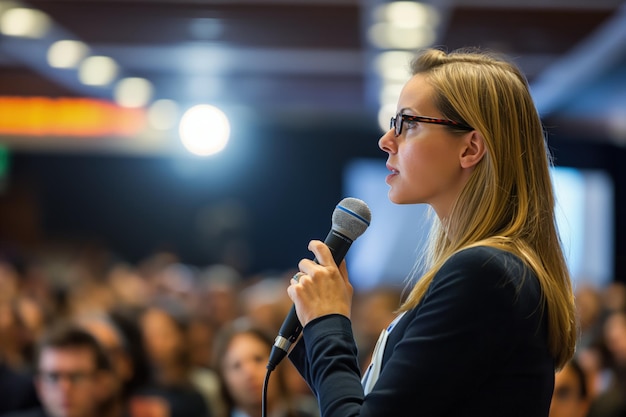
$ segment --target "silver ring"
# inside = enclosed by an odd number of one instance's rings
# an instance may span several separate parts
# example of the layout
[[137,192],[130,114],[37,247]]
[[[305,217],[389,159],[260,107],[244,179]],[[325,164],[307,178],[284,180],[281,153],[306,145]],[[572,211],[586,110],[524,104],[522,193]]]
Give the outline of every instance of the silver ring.
[[297,282],[299,282],[300,277],[304,275],[306,275],[302,272],[298,272],[291,278]]

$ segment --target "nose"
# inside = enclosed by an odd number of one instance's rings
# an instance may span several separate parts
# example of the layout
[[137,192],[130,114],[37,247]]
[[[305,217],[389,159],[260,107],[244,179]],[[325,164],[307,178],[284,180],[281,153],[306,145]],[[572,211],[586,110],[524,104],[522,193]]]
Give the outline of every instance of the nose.
[[71,390],[74,384],[72,382],[69,378],[60,378],[57,383],[57,390],[63,395],[68,395],[68,394]]
[[384,151],[390,154],[395,153],[397,149],[395,133],[393,128],[391,128],[379,139],[378,144],[379,148]]
[[259,374],[259,368],[264,369],[263,365],[259,362],[253,361],[247,361],[246,363],[242,364],[242,365],[241,369],[243,374],[245,374],[247,378],[253,378],[257,375]]

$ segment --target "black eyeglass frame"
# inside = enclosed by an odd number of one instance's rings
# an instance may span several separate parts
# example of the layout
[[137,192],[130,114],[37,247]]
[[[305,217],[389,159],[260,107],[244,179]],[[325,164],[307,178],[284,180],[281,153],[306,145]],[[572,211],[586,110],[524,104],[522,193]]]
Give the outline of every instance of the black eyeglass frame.
[[73,385],[78,385],[83,384],[91,378],[93,378],[97,371],[87,371],[67,372],[45,371],[40,371],[36,374],[40,381],[49,385],[58,385],[62,379],[66,379]]
[[[468,131],[474,130],[474,128],[466,124],[459,122],[454,121],[447,119],[436,118],[424,116],[420,116],[398,113],[396,116],[391,118],[390,123],[390,129],[394,129],[394,133],[396,137],[400,136],[402,132],[402,126],[404,121],[417,122],[424,123],[445,125]],[[399,118],[399,123],[397,122]]]

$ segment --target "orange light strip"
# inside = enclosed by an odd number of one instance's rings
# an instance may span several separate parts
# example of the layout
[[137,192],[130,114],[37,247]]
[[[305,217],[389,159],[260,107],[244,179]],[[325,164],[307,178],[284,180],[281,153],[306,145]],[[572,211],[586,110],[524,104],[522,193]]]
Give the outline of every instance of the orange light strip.
[[0,135],[51,136],[99,137],[108,136],[132,136],[142,132],[146,125],[146,115],[144,109],[131,109],[118,106],[108,101],[88,98],[58,98],[36,97],[0,97]]

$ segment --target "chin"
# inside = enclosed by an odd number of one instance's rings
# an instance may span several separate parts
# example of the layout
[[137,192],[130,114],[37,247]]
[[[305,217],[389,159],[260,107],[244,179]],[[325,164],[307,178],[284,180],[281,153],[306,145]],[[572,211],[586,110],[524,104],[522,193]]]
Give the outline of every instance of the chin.
[[393,190],[390,190],[388,194],[388,198],[392,203],[400,205],[417,204],[424,203],[421,200],[413,198],[409,198],[405,196],[399,195],[393,192]]

